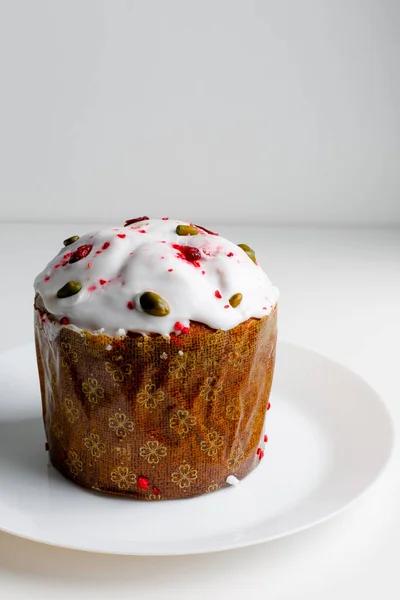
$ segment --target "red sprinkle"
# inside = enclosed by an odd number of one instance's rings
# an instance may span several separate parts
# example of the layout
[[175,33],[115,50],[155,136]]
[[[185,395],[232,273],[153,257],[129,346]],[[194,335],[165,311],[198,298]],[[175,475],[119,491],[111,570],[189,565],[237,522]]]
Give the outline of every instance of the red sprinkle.
[[173,269],[168,269],[168,272],[173,272]]
[[176,322],[174,325],[174,329],[177,331],[184,331],[182,330],[186,327],[180,322]]
[[259,456],[259,460],[263,460],[262,459],[264,456],[264,452],[262,451],[260,451]]
[[188,327],[184,327],[182,330],[182,334],[187,335],[190,333],[190,329]]
[[258,446],[256,454],[259,455],[261,451],[261,448],[259,447]]
[[89,291],[91,292],[96,290],[96,287],[97,286],[93,285],[89,287],[88,290]]
[[117,238],[118,237],[122,239],[126,237],[126,234],[117,234]]
[[265,433],[264,437],[264,441],[265,443],[268,442],[268,437]]
[[234,256],[233,252],[229,252],[227,255],[227,257],[231,257]]
[[105,242],[102,247],[103,250],[105,250],[110,246],[110,242]]
[[163,217],[162,220],[169,220],[169,217]]
[[71,255],[72,257],[74,253],[72,252],[68,252],[70,253],[66,253],[63,257],[64,259],[68,259],[71,258]]
[[50,278],[51,277],[47,276],[44,278],[44,282],[46,282],[50,280]]
[[69,260],[69,263],[74,263],[79,261],[87,256],[91,251],[93,246],[89,244],[88,244],[78,247],[77,249],[73,254]]
[[139,229],[138,232],[141,233],[147,233],[146,230],[142,229]]
[[270,410],[271,406],[270,402],[268,402],[267,406],[267,410]]
[[87,267],[88,265],[88,268],[91,268],[92,267],[92,263],[88,263]]
[[125,227],[134,223],[136,223],[144,220],[148,220],[150,218],[146,216],[144,216],[142,217],[126,220],[124,227]]
[[127,304],[127,308],[130,310],[134,310],[135,306],[133,302],[132,301],[128,301]]
[[107,283],[107,281],[103,279],[100,279],[99,281],[100,285],[103,285]]
[[203,276],[204,275],[205,275],[206,272],[204,270],[201,272]]
[[45,442],[45,451],[49,451],[49,446],[48,442]]
[[60,320],[60,324],[64,325],[68,325],[69,323],[69,322],[68,318],[64,316]]
[[224,305],[224,308],[227,309],[231,306],[228,304],[229,305]]
[[222,296],[219,290],[216,290],[214,294],[216,298],[221,299],[222,297]]
[[149,479],[143,476],[140,476],[137,481],[139,488],[146,490],[148,489],[149,485]]
[[[156,496],[161,495],[161,494],[157,487],[155,485],[153,488],[153,492]],[[165,220],[167,219],[162,219]]]

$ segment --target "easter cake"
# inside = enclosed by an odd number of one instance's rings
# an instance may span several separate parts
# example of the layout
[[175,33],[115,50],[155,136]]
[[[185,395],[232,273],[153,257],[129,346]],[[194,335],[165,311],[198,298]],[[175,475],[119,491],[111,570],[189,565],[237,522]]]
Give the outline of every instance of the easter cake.
[[51,463],[67,478],[86,488],[146,500],[186,498],[218,490],[244,478],[263,459],[266,440],[265,420],[274,369],[277,328],[277,307],[278,291],[258,264],[253,250],[245,244],[237,245],[198,225],[167,219],[129,219],[124,226],[95,231],[66,239],[61,250],[35,279],[35,336],[44,423]]

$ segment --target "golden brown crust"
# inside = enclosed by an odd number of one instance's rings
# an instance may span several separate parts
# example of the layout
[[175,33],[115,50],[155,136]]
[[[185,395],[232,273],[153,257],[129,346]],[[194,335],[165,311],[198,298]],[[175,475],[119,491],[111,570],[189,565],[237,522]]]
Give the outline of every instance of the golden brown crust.
[[75,331],[63,326],[54,341],[47,340],[36,301],[35,320],[35,334],[45,427],[52,463],[62,474],[84,487],[104,492],[151,500],[186,498],[224,487],[228,475],[233,474],[241,480],[259,461],[257,451],[263,431],[263,425],[272,381],[275,356],[277,310],[260,320],[251,319],[229,331],[215,331],[198,323],[191,323],[190,334],[176,337],[130,335],[120,338]]

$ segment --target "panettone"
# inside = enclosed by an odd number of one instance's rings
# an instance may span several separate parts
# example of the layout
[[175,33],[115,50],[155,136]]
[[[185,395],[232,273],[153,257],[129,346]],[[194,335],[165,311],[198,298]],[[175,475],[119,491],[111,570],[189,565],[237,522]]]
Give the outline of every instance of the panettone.
[[247,475],[262,460],[266,439],[264,424],[274,369],[278,291],[258,265],[253,252],[247,245],[238,246],[201,227],[170,220],[152,220],[144,218],[127,222],[126,226],[66,239],[65,247],[35,280],[35,334],[44,421],[51,461],[61,473],[81,486],[104,492],[151,500],[186,498],[217,490]]

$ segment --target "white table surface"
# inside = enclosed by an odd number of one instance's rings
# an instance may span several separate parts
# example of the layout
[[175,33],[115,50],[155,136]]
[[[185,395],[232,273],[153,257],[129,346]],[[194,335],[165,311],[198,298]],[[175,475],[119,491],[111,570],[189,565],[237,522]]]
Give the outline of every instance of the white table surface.
[[[368,495],[347,512],[324,524],[288,538],[244,549],[207,555],[157,558],[99,555],[52,547],[22,539],[0,532],[0,599],[51,600],[132,597],[140,600],[224,598],[283,600],[323,600],[372,599],[397,600],[400,596],[400,452],[398,447],[384,475]],[[399,348],[400,326],[400,230],[360,230],[228,227],[219,228],[220,233],[238,242],[248,243],[257,250],[258,259],[281,290],[280,311],[280,336],[318,351],[341,362],[361,375],[381,394],[390,410],[397,426],[400,422]],[[32,281],[34,276],[59,249],[61,240],[87,229],[85,225],[27,225],[0,224],[1,285],[0,289],[1,351],[32,341]]]

